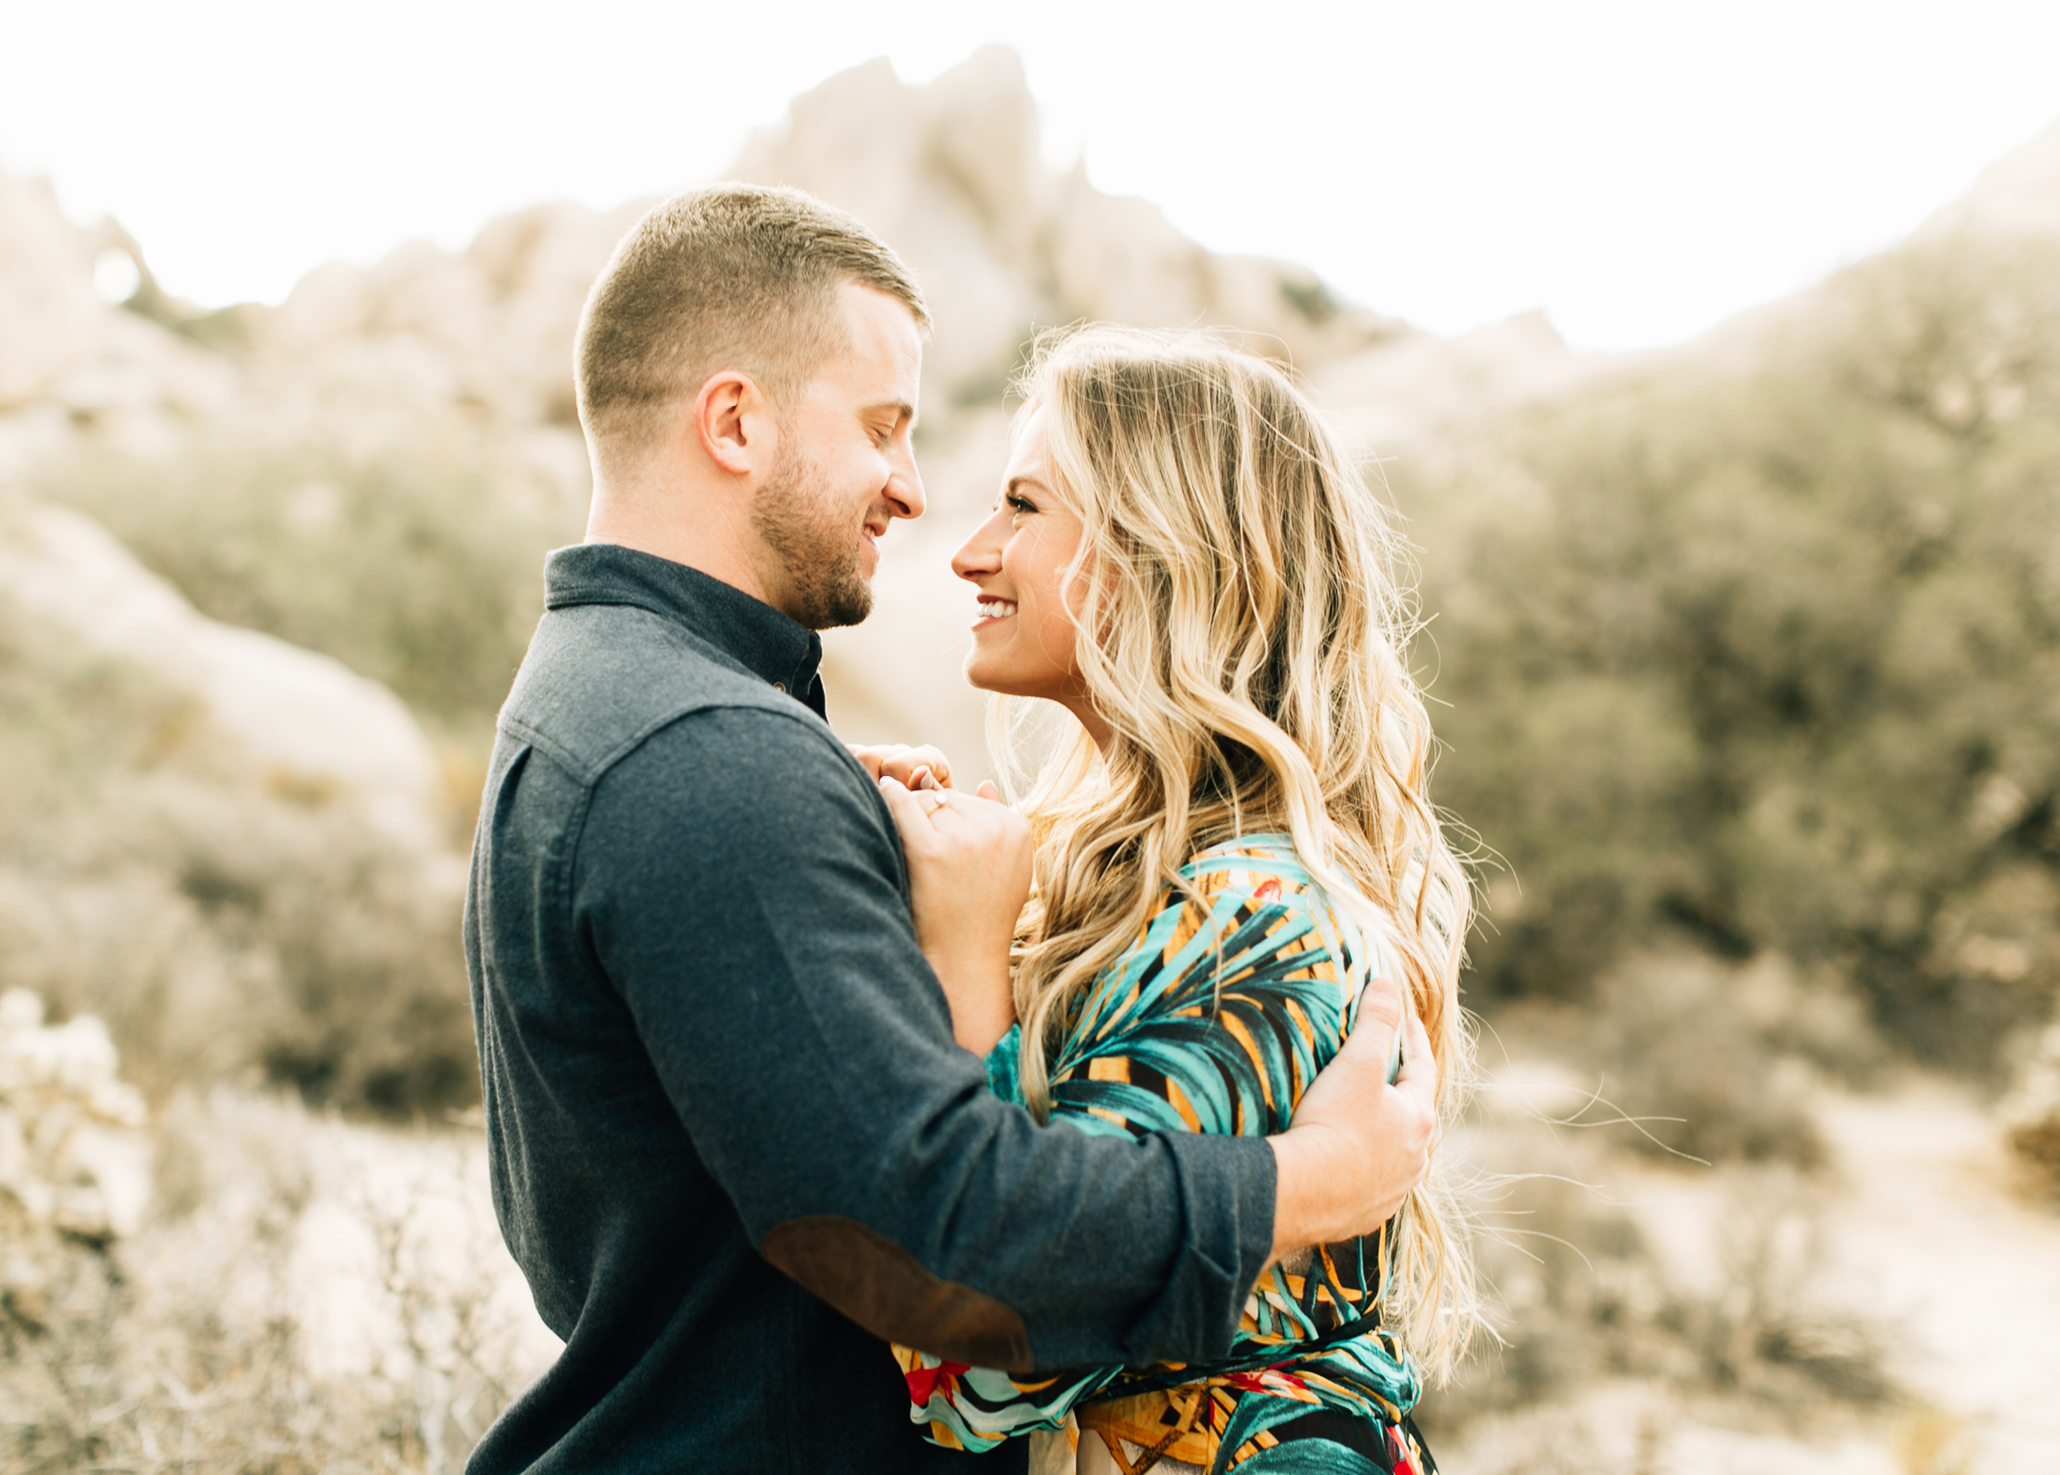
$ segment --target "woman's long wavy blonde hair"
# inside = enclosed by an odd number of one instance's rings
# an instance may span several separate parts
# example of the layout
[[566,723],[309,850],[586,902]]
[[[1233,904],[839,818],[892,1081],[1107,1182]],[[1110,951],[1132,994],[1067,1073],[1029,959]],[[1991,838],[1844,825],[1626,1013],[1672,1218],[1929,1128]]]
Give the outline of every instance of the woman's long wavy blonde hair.
[[[1042,337],[1021,383],[1024,416],[1041,411],[1055,492],[1083,522],[1081,549],[1064,574],[1065,600],[1076,621],[1075,667],[1111,733],[1104,752],[1077,726],[1054,750],[1037,742],[1029,704],[1002,697],[992,713],[994,743],[1012,790],[1022,790],[1031,747],[1045,748],[1021,801],[1036,838],[1035,886],[1023,919],[1014,971],[1025,1095],[1041,1116],[1049,1113],[1048,1062],[1092,978],[1134,943],[1168,886],[1192,891],[1177,873],[1197,851],[1244,833],[1285,832],[1329,901],[1393,938],[1406,966],[1405,989],[1438,1061],[1440,1129],[1453,1118],[1472,1072],[1471,1036],[1457,994],[1470,902],[1468,881],[1426,793],[1433,739],[1424,701],[1401,655],[1416,630],[1404,548],[1383,507],[1308,401],[1275,366],[1207,334],[1170,334],[1091,326]],[[1444,1374],[1476,1323],[1472,1262],[1463,1227],[1436,1162],[1404,1207],[1384,1316],[1428,1372]]]

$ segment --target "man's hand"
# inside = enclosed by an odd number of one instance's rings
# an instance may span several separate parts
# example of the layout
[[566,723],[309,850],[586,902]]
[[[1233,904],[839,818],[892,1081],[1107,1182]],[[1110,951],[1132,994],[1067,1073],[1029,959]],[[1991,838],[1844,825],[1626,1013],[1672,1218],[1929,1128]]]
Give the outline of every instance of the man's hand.
[[890,773],[879,784],[900,833],[909,869],[912,906],[919,944],[945,991],[953,1015],[954,1037],[962,1047],[982,1056],[1007,1032],[1015,1017],[1009,977],[1009,949],[1030,888],[1032,851],[1028,820],[1001,802],[993,784],[983,783],[975,797],[939,788],[911,790]]
[[951,788],[951,764],[939,748],[929,745],[913,746],[898,744],[866,745],[847,743],[846,748],[876,782],[884,777],[891,777],[909,789],[921,789],[934,787]]
[[[1404,1026],[1401,993],[1394,981],[1380,977],[1366,985],[1355,1026],[1342,1048],[1305,1091],[1286,1133],[1269,1138],[1278,1167],[1274,1258],[1312,1244],[1334,1243],[1375,1232],[1393,1216],[1428,1168],[1428,1152],[1436,1122],[1437,1070],[1426,1033],[1412,1013]],[[1393,1085],[1386,1080],[1396,1029],[1404,1028],[1404,1067]]]

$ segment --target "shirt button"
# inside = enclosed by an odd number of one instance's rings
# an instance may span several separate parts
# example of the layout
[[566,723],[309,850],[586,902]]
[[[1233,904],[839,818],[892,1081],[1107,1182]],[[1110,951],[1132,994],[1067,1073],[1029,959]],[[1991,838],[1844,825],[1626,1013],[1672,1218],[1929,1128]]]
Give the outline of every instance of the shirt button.
[[773,687],[777,692],[785,693],[788,689],[785,682],[773,682]]

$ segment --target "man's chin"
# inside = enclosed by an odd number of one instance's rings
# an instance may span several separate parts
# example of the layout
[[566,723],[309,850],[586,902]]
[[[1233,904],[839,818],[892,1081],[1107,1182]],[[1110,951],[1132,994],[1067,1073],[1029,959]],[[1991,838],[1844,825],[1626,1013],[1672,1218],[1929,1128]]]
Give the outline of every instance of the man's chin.
[[825,591],[825,596],[807,624],[817,630],[853,626],[862,623],[872,611],[874,604],[873,591],[867,583],[855,579],[851,584],[833,591]]

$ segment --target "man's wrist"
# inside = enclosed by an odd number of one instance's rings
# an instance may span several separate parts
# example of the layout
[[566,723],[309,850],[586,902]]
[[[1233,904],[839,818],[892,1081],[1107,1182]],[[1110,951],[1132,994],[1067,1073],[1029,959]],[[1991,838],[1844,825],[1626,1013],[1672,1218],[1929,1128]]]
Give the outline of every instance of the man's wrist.
[[1328,1129],[1305,1124],[1267,1139],[1276,1159],[1275,1225],[1271,1259],[1277,1260],[1291,1251],[1336,1238],[1336,1226],[1341,1220],[1334,1190],[1337,1166],[1330,1148]]

